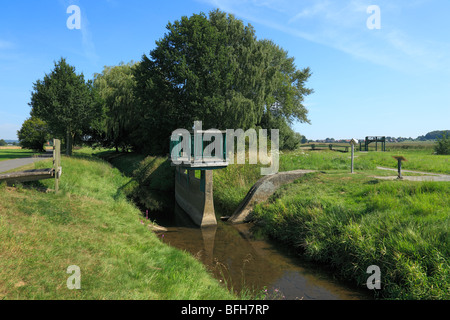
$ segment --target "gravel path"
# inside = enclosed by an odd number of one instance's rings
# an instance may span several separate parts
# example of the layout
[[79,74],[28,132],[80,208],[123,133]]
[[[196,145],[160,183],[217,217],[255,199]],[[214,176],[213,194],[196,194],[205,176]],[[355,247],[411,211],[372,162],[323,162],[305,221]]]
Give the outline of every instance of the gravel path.
[[52,155],[52,151],[46,155],[40,157],[32,158],[21,158],[3,161],[0,161],[0,173],[1,173],[21,167],[35,162],[49,159]]
[[[403,180],[418,181],[450,181],[450,175],[435,173],[407,170],[402,170],[402,172],[408,173],[413,173],[422,174],[426,176],[403,176]],[[397,179],[397,176],[377,176],[373,178],[388,180],[392,180]],[[398,170],[396,169],[381,167],[377,167],[377,169],[384,170],[386,170],[398,172]]]

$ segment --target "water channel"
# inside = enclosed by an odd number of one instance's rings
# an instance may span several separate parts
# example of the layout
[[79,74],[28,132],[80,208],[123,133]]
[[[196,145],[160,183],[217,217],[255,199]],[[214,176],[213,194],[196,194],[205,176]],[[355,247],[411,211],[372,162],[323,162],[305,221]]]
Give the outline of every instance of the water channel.
[[171,215],[166,213],[153,216],[150,218],[168,230],[157,234],[167,244],[190,253],[205,265],[219,281],[226,283],[228,287],[239,293],[243,287],[262,294],[267,288],[268,298],[295,300],[363,300],[372,299],[371,291],[364,288],[356,288],[334,279],[330,271],[315,264],[304,261],[297,255],[291,253],[285,248],[269,241],[253,237],[250,224],[231,225],[218,219],[218,226],[211,228],[199,228],[195,226],[181,208],[176,205]]

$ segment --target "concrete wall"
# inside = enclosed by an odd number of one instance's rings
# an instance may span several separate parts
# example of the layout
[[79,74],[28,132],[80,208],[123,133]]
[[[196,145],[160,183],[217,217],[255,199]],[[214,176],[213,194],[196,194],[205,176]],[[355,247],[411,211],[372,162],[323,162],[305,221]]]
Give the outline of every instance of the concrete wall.
[[228,221],[235,223],[242,223],[247,221],[249,216],[252,211],[255,204],[265,201],[281,186],[285,184],[291,183],[295,180],[308,173],[315,172],[310,170],[294,170],[296,171],[282,172],[273,175],[265,176],[258,181],[250,190],[244,199]]
[[175,183],[175,198],[180,207],[190,216],[194,223],[202,227],[212,226],[216,226],[217,222],[214,209],[213,196],[213,170],[206,170],[202,171],[202,179],[195,178],[195,170],[188,170],[187,175],[179,165],[176,170]]

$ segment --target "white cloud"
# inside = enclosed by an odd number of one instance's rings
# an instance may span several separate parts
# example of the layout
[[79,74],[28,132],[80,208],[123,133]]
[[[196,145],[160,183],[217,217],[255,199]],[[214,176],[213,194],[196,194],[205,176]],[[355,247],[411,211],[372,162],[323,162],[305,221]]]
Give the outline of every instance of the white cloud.
[[366,25],[367,19],[371,16],[366,11],[373,1],[365,0],[338,1],[322,0],[284,1],[267,0],[263,1],[251,0],[205,0],[222,10],[232,13],[241,18],[297,37],[342,51],[358,59],[362,59],[378,65],[386,66],[406,73],[425,71],[429,70],[450,72],[450,44],[432,40],[433,34],[426,38],[418,36],[408,29],[402,29],[401,24],[396,24],[396,19],[405,20],[401,9],[413,8],[420,11],[420,6],[430,5],[420,0],[408,2],[377,1],[381,11],[381,30],[369,30]]
[[99,57],[96,52],[95,43],[94,43],[92,34],[89,27],[89,21],[86,14],[85,14],[83,9],[82,14],[82,24],[81,28],[82,38],[82,43],[85,55],[93,64],[98,64],[99,60]]
[[288,22],[289,24],[293,22],[302,18],[311,18],[325,11],[330,4],[327,0],[322,2],[318,2],[316,3],[311,7],[306,8],[301,11],[294,16],[294,17],[290,18]]
[[[81,16],[81,27],[79,30],[75,29],[70,31],[75,32],[81,32],[81,39],[84,55],[92,64],[97,65],[99,64],[100,59],[97,53],[93,36],[91,30],[85,7],[81,5],[79,0],[59,0],[60,5],[66,9],[71,5],[76,5],[80,8]],[[66,15],[66,19],[70,17],[69,15]]]

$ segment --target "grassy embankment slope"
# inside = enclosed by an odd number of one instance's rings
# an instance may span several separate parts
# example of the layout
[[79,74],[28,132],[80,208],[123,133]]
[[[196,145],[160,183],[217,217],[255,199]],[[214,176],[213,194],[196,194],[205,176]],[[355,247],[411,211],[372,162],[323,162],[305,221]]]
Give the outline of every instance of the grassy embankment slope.
[[[449,299],[449,198],[450,182],[421,182],[376,180],[372,176],[393,175],[397,173],[375,169],[379,166],[397,167],[392,155],[403,155],[409,160],[404,167],[411,170],[448,173],[449,156],[434,156],[430,150],[407,149],[383,153],[356,153],[355,166],[356,174],[349,174],[349,153],[300,151],[284,153],[280,158],[280,171],[300,169],[313,169],[317,172],[281,189],[266,203],[259,205],[253,214],[260,233],[269,236],[294,248],[305,257],[334,268],[336,274],[363,287],[369,275],[366,271],[369,265],[378,265],[381,269],[382,290],[376,292],[379,297],[397,299]],[[167,159],[131,154],[116,154],[109,152],[101,154],[130,177],[120,181],[113,190],[118,194],[135,194],[149,209],[162,209],[165,202],[164,195],[170,195],[173,178]],[[229,214],[233,212],[253,184],[261,177],[258,165],[234,165],[215,172],[214,179],[215,205],[220,214]],[[417,175],[412,172],[404,175]]]
[[[62,158],[63,174],[60,185],[61,192],[57,195],[39,188],[53,188],[53,180],[46,180],[36,184],[31,188],[22,185],[12,189],[4,184],[0,185],[0,299],[191,299],[231,299],[235,298],[206,271],[203,265],[188,254],[163,244],[148,226],[149,222],[143,220],[139,210],[126,198],[125,191],[131,180],[105,162],[91,157]],[[66,283],[69,276],[66,271],[70,265],[78,265],[81,270],[81,290],[68,290]],[[47,160],[34,165],[38,168],[52,166]]]
[[[280,171],[303,169],[313,169],[317,172],[279,190],[267,203],[260,204],[253,213],[260,233],[285,243],[295,249],[305,257],[334,268],[337,275],[365,287],[368,276],[366,272],[368,265],[378,265],[381,270],[382,289],[376,292],[378,297],[394,299],[449,299],[450,258],[449,234],[450,182],[385,181],[377,180],[373,176],[397,175],[393,172],[377,170],[377,165],[396,169],[396,162],[391,156],[402,155],[408,160],[403,167],[412,170],[449,174],[450,157],[433,155],[431,148],[402,148],[386,152],[356,153],[355,166],[356,174],[349,174],[350,153],[301,150],[280,154]],[[148,206],[157,208],[164,203],[155,191],[163,189],[170,195],[172,178],[167,159],[150,157],[145,158],[140,155],[117,155],[106,153],[111,162],[136,177],[134,183],[129,185],[134,194],[145,196],[141,191],[147,189],[149,197]],[[261,177],[258,165],[232,165],[225,169],[214,171],[214,198],[216,210],[221,214],[231,214],[243,199],[250,188]],[[415,173],[404,173],[404,175],[418,175]]]
[[[319,171],[282,188],[267,202],[257,206],[254,215],[260,233],[267,235],[294,248],[302,255],[314,261],[331,266],[339,276],[365,287],[369,275],[365,272],[370,265],[380,266],[382,289],[377,292],[378,297],[394,299],[449,299],[450,280],[450,182],[385,181],[374,179],[373,176],[392,175],[397,173],[377,170],[377,166],[396,168],[396,162],[391,156],[400,154],[409,160],[403,166],[407,169],[449,174],[450,156],[433,156],[431,150],[413,150],[399,150],[383,153],[356,153],[355,166],[356,174],[349,174],[349,154],[325,151],[296,151],[282,154],[280,158],[280,171],[300,169],[311,169]],[[258,167],[247,168],[248,173],[236,166],[232,166],[215,174],[215,203],[231,212],[243,198],[246,192],[258,177]],[[404,175],[417,175],[412,172]]]

